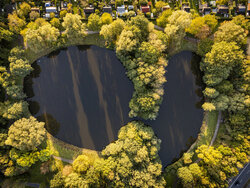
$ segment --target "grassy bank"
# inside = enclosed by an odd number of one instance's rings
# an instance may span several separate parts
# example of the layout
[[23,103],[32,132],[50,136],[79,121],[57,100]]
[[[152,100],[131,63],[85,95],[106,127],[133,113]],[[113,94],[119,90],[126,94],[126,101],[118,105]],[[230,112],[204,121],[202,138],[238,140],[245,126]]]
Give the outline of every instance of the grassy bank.
[[44,56],[49,54],[54,51],[59,49],[64,48],[71,46],[82,45],[95,45],[101,47],[105,47],[105,40],[100,37],[99,34],[90,34],[81,40],[80,39],[74,42],[69,41],[66,43],[57,45],[53,47],[49,48],[47,48],[43,50],[38,53],[36,53],[32,51],[29,49],[26,50],[26,58],[32,63],[38,59]]

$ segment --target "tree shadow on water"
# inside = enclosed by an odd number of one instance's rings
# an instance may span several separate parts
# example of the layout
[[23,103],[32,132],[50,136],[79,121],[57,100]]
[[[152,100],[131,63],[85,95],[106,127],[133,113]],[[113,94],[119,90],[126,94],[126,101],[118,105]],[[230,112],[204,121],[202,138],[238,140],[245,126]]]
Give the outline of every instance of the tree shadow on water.
[[45,113],[41,115],[36,118],[40,121],[45,122],[45,127],[48,132],[52,135],[55,136],[58,132],[60,129],[60,124],[52,115],[48,113]]

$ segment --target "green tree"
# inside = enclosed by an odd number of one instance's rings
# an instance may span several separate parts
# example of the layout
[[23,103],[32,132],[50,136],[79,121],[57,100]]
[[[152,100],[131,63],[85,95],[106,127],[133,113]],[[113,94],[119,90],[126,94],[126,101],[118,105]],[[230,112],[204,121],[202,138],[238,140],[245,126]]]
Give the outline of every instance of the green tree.
[[50,180],[50,187],[53,188],[59,188],[63,187],[65,182],[64,183],[64,179],[63,176],[61,172],[59,172],[52,177],[54,178]]
[[23,101],[12,103],[8,101],[3,102],[5,103],[0,103],[1,110],[0,112],[1,116],[7,119],[12,119],[16,120],[21,118],[24,117],[28,117],[30,115],[28,107],[28,103],[25,101]]
[[205,24],[207,24],[212,32],[214,32],[218,24],[218,22],[215,16],[216,15],[212,15],[208,14],[209,15],[205,15],[203,18],[205,22]]
[[100,33],[109,44],[115,44],[115,43],[120,35],[125,25],[125,23],[122,19],[118,19],[111,23],[112,24],[102,26]]
[[219,110],[223,111],[227,109],[228,108],[229,100],[229,99],[226,95],[220,94],[217,98],[212,100],[212,102],[215,106],[217,111],[218,110],[219,112]]
[[241,26],[243,28],[247,31],[249,32],[250,28],[250,22],[249,20],[244,17],[246,16],[240,15],[233,17],[232,22],[236,24],[237,25]]
[[184,185],[184,187],[189,187],[191,188],[192,186],[193,180],[193,176],[191,172],[188,167],[182,167],[178,169],[177,174],[178,176],[181,180]]
[[99,31],[101,28],[101,23],[102,25],[101,20],[101,19],[99,15],[95,14],[91,14],[88,19],[88,21],[87,26],[89,30],[94,31]]
[[8,137],[6,141],[5,142],[6,145],[9,145],[21,150],[33,150],[39,145],[42,143],[45,137],[45,133],[46,133],[43,122],[39,122],[32,116],[27,119],[28,118],[23,118],[16,121],[10,127],[8,133]]
[[218,85],[223,79],[227,79],[230,73],[235,66],[242,63],[244,58],[243,52],[240,49],[234,42],[229,43],[222,41],[224,42],[215,43],[212,48],[211,52],[207,53],[204,62],[201,63],[201,69],[206,72],[205,73],[204,80],[207,85],[211,86]]
[[204,91],[203,92],[206,97],[211,98],[216,98],[219,94],[218,90],[217,92],[216,89],[212,88],[206,87]]
[[157,12],[161,12],[162,7],[163,7],[167,5],[169,4],[163,1],[158,1],[155,3],[155,7]]
[[54,27],[53,27],[49,24],[45,24],[47,25],[44,25],[35,30],[31,29],[28,29],[24,37],[25,45],[31,50],[37,53],[38,52],[47,48],[51,47],[56,44],[57,40],[60,35],[60,33],[58,29]]
[[18,78],[23,78],[29,74],[33,69],[27,60],[18,59],[14,62],[11,62],[10,64],[10,68],[11,76]]
[[129,26],[134,27],[139,29],[138,37],[140,41],[141,42],[147,39],[149,35],[150,30],[149,26],[149,22],[147,18],[146,19],[144,15],[138,15],[135,17],[131,18],[131,19],[128,23]]
[[26,23],[26,22],[18,17],[16,13],[12,13],[14,14],[8,14],[8,23],[10,31],[15,32],[13,33],[19,34],[21,30],[25,27]]
[[131,187],[164,187],[165,183],[164,179],[161,175],[161,170],[162,166],[159,157],[157,153],[160,148],[160,141],[156,137],[151,127],[146,126],[141,122],[130,122],[125,126],[120,129],[118,136],[118,140],[110,144],[102,151],[102,155],[104,159],[110,161],[112,165],[113,176],[113,180],[108,184],[112,187],[122,187],[126,186]]
[[79,40],[86,36],[87,35],[86,30],[86,24],[82,23],[81,21],[81,17],[78,15],[76,15],[69,13],[63,18],[63,22],[62,25],[65,29],[64,33],[67,37],[68,39],[72,39]]
[[202,56],[204,56],[209,52],[210,52],[214,43],[213,40],[212,40],[208,38],[206,39],[200,40],[198,44],[198,54]]
[[161,15],[158,17],[156,21],[157,21],[157,25],[161,27],[165,28],[168,22],[168,17],[171,16],[172,12],[172,10],[170,9],[163,11]]
[[86,173],[87,171],[93,163],[89,158],[88,156],[84,155],[80,155],[74,160],[73,164],[73,168],[75,172],[80,173]]
[[230,22],[224,22],[218,29],[218,30],[215,34],[215,39],[214,37],[215,42],[219,42],[223,41],[228,42],[235,42],[240,46],[242,46],[246,44],[246,34],[243,28],[241,28],[241,26],[234,24],[236,23]]

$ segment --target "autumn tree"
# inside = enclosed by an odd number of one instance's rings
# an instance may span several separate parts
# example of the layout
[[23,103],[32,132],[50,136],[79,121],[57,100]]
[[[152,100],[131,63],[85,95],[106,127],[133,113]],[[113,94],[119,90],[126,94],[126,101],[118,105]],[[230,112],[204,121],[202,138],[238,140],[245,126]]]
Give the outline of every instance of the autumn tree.
[[23,118],[16,121],[10,127],[8,133],[8,137],[6,141],[5,142],[6,145],[9,145],[14,147],[20,150],[33,150],[39,145],[42,143],[45,137],[45,131],[44,124],[43,122],[39,122],[32,116],[27,119],[28,118]]
[[24,39],[27,48],[28,48],[36,53],[47,48],[51,47],[56,44],[57,40],[60,35],[60,33],[58,29],[54,27],[53,28],[50,24],[46,24],[34,30],[32,29],[28,29],[25,34]]
[[27,17],[31,10],[31,7],[28,3],[24,2],[20,5],[20,8],[17,13],[18,13],[19,17]]
[[130,122],[125,126],[120,129],[118,136],[118,140],[110,144],[102,151],[102,155],[104,159],[110,161],[113,167],[113,179],[109,185],[112,186],[117,186],[142,187],[164,187],[165,182],[161,175],[161,171],[162,165],[161,165],[159,157],[157,153],[160,148],[160,141],[156,137],[151,127],[146,126],[141,122]]
[[217,32],[215,34],[215,42],[219,42],[223,41],[228,42],[236,42],[237,44],[237,45],[241,46],[245,44],[246,44],[246,34],[243,28],[241,28],[241,26],[234,24],[236,23],[230,22],[225,22],[219,27]]
[[35,11],[31,11],[29,15],[31,21],[32,20],[33,21],[40,17],[40,14],[39,13]]
[[86,36],[86,24],[82,23],[81,21],[81,17],[78,15],[76,15],[69,13],[62,19],[64,20],[62,24],[62,25],[65,29],[64,33],[67,37],[69,39],[81,40],[82,38]]
[[172,10],[170,9],[163,11],[161,15],[158,17],[156,21],[158,26],[163,27],[161,28],[165,28],[168,22],[168,17],[172,14]]
[[100,19],[102,25],[104,25],[109,24],[113,22],[113,18],[112,18],[111,14],[104,12],[106,13],[103,13]]
[[235,42],[228,43],[223,41],[224,42],[215,43],[212,48],[211,52],[207,53],[204,61],[201,65],[201,69],[206,72],[203,78],[203,79],[207,85],[211,86],[218,85],[222,80],[227,79],[229,75],[233,68],[234,67],[242,62],[244,58],[243,53],[240,49],[236,44]]
[[125,23],[122,19],[118,19],[111,23],[112,24],[102,26],[100,33],[108,43],[108,45],[113,44],[116,42],[122,31],[125,25]]
[[19,18],[16,13],[12,13],[14,14],[8,14],[8,23],[10,31],[15,32],[13,33],[19,34],[21,30],[25,27],[26,23],[23,19]]
[[91,14],[88,19],[88,21],[87,26],[89,30],[94,31],[99,31],[101,28],[101,19],[99,15],[95,14]]

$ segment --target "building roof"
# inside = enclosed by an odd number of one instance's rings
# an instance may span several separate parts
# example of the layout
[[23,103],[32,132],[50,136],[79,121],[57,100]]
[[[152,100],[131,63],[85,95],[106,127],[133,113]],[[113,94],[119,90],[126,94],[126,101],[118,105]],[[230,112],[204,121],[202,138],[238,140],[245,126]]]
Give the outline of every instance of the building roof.
[[118,6],[117,8],[117,12],[120,13],[125,13],[125,6],[124,5],[122,6]]
[[110,7],[103,7],[103,12],[106,12],[111,13],[112,12],[112,8]]
[[95,11],[93,7],[88,7],[84,9],[84,12],[87,13],[94,13]]
[[171,6],[167,5],[162,7],[162,11],[164,11],[171,8],[169,7]]
[[248,3],[248,7],[247,10],[250,11],[250,3]]
[[57,12],[57,11],[56,7],[46,7],[46,13]]
[[150,7],[148,6],[141,6],[141,11],[144,13],[150,12]]

